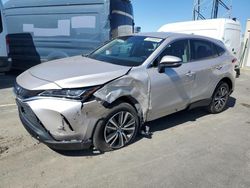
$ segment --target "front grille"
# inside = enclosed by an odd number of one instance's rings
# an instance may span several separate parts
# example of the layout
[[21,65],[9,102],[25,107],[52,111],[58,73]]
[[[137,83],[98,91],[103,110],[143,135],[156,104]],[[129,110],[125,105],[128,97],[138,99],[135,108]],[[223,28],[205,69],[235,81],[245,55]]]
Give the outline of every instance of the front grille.
[[22,87],[16,83],[15,84],[14,91],[16,95],[19,99],[25,99],[37,96],[39,94],[44,91],[40,90],[28,90]]
[[26,104],[21,102],[22,101],[17,100],[17,104],[20,112],[22,116],[24,116],[26,120],[27,120],[33,125],[36,127],[42,129],[40,128],[44,128],[43,127],[40,121],[30,107]]

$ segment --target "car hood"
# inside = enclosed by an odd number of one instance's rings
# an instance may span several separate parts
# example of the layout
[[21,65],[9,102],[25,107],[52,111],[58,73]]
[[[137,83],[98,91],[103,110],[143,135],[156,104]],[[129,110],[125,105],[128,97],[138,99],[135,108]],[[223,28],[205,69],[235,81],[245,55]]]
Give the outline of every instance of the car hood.
[[74,88],[95,86],[104,84],[112,80],[122,76],[126,74],[132,68],[130,67],[122,66],[104,62],[80,56],[76,56],[74,57],[66,58],[52,61],[38,65],[28,70],[31,75],[37,78],[48,82],[52,82],[62,88]]

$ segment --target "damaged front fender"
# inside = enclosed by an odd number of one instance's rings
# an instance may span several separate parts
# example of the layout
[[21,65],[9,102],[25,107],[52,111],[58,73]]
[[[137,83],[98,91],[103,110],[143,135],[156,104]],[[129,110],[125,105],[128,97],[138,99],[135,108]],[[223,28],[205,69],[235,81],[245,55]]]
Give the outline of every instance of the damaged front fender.
[[95,97],[110,104],[123,97],[131,97],[137,101],[139,105],[135,104],[134,104],[136,107],[138,112],[142,114],[144,122],[147,118],[147,114],[149,107],[149,82],[148,75],[144,70],[140,71],[137,69],[136,71],[132,69],[129,73],[129,74],[115,80],[107,84],[102,88],[96,92],[94,94]]

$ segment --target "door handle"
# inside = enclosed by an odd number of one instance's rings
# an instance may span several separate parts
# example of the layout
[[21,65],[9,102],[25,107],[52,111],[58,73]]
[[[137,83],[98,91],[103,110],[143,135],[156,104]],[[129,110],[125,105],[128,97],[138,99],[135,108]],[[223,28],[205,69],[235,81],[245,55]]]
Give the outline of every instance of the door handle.
[[188,71],[190,72],[186,73],[187,78],[188,77],[192,77],[195,73],[196,72]]
[[218,66],[216,66],[215,69],[220,70],[224,67],[221,65]]

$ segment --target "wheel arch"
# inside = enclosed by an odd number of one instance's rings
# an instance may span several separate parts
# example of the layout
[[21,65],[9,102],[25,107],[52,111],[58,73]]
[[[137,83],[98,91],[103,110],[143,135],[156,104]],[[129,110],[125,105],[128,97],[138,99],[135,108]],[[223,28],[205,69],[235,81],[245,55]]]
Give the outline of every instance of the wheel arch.
[[224,77],[224,78],[220,80],[216,87],[217,88],[220,83],[224,82],[228,84],[230,91],[230,93],[233,89],[233,81],[228,77]]
[[210,90],[212,91],[211,95],[211,99],[213,97],[215,92],[218,87],[222,82],[227,83],[229,87],[230,93],[232,93],[233,89],[233,81],[228,77],[223,77],[225,78],[220,79],[216,86],[212,89],[214,90]]
[[[125,95],[127,96],[122,96],[118,98],[114,101],[111,103],[104,103],[105,108],[111,108],[116,105],[121,103],[125,103],[123,102],[130,104],[136,111],[138,115],[139,119],[139,129],[141,128],[144,122],[144,120],[141,106],[139,102],[138,102],[134,97],[130,96]],[[95,125],[93,131],[91,135],[91,139],[93,139],[94,132],[96,131],[97,124],[101,121],[103,121],[103,118],[102,118],[98,120]]]
[[112,106],[117,103],[121,103],[124,102],[130,104],[136,111],[140,119],[140,121],[143,121],[143,116],[142,109],[140,104],[134,97],[130,96],[122,96],[118,98],[115,101],[108,105],[111,106]]
[[[208,112],[212,114],[216,114],[221,112],[225,110],[226,106],[226,104],[230,95],[233,91],[234,84],[232,80],[230,78],[226,77],[225,77],[221,79],[216,86],[213,92],[211,99],[212,99],[210,104],[207,107]],[[229,95],[225,98],[225,104],[221,104],[224,105],[221,107],[223,108],[219,107],[216,109],[214,99],[214,97],[216,97],[218,89],[224,84],[227,84],[229,88],[229,93],[226,93]],[[221,108],[221,109],[217,109],[219,108]],[[217,99],[220,100],[222,99]],[[218,104],[220,104],[219,102]]]

